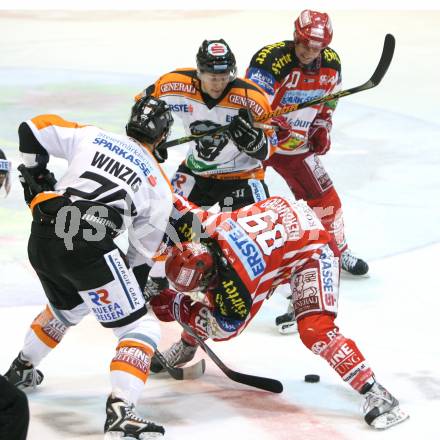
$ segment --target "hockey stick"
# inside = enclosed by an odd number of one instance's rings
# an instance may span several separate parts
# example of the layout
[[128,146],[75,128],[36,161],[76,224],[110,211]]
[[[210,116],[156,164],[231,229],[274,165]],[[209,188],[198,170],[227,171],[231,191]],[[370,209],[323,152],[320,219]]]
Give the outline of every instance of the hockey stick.
[[195,333],[187,324],[180,323],[186,332],[190,334],[199,344],[205,352],[227,377],[233,381],[274,393],[281,393],[283,390],[283,386],[281,382],[277,380],[269,378],[245,374],[233,370],[226,366],[205,342],[202,338]]
[[[381,81],[385,75],[392,61],[395,47],[395,37],[391,34],[386,34],[382,53],[378,64],[373,74],[369,80],[363,84],[359,86],[344,90],[305,102],[286,106],[264,114],[255,118],[255,122],[263,121],[278,116],[308,107],[337,99],[376,87]],[[169,141],[164,143],[157,148],[161,150],[186,143],[199,138],[206,136],[218,134],[225,131],[229,128],[229,124],[223,126],[217,127],[200,134],[187,136]]]
[[206,363],[204,359],[190,366],[186,367],[174,367],[169,364],[166,359],[160,351],[156,349],[155,355],[161,364],[174,379],[179,380],[192,380],[196,379],[200,377],[204,374],[206,367]]

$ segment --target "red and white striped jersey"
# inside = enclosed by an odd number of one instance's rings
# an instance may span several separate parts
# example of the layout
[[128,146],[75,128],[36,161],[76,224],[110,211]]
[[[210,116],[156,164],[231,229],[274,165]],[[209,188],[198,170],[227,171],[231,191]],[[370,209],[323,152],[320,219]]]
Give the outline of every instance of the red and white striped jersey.
[[218,269],[218,277],[215,287],[211,289],[208,296],[212,305],[212,317],[207,317],[208,336],[214,339],[229,339],[242,331],[261,307],[263,301],[270,297],[276,287],[290,281],[292,274],[311,259],[319,256],[321,250],[331,239],[312,209],[302,200],[296,200],[275,196],[235,211],[213,214],[195,207],[184,199],[176,195],[174,217],[180,230],[187,233],[187,240],[197,232],[197,223],[193,219],[190,225],[188,216],[183,222],[189,211],[199,219],[203,229],[201,237],[208,241],[213,239],[227,263]]

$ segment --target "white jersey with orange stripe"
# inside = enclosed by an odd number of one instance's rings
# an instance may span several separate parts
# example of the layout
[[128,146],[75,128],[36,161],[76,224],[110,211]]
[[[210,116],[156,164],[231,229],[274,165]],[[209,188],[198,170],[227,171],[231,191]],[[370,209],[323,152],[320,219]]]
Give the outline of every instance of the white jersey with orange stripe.
[[68,167],[65,173],[57,182],[55,190],[68,196],[72,201],[83,200],[93,201],[110,207],[118,211],[124,219],[124,226],[129,230],[130,254],[148,261],[152,266],[152,259],[162,239],[172,207],[172,191],[170,183],[157,162],[149,151],[138,142],[130,137],[109,132],[94,126],[67,121],[56,115],[39,115],[27,121],[19,127],[20,149],[26,166],[35,165],[35,152],[42,148],[49,155],[68,160]]
[[[237,78],[228,84],[223,93],[217,100],[201,91],[196,69],[183,68],[163,75],[151,86],[136,96],[136,100],[147,93],[168,102],[174,116],[180,119],[187,135],[199,134],[204,132],[230,123],[233,117],[237,115],[241,108],[247,108],[256,117],[271,111],[270,104],[264,91],[250,80]],[[206,177],[216,176],[222,174],[232,174],[239,179],[248,178],[249,171],[261,170],[261,176],[264,176],[261,160],[255,158],[238,149],[225,131],[218,134],[197,139],[189,143],[189,147],[185,161],[186,166],[195,174]],[[273,152],[277,140],[273,129],[264,130],[269,142],[265,159]]]

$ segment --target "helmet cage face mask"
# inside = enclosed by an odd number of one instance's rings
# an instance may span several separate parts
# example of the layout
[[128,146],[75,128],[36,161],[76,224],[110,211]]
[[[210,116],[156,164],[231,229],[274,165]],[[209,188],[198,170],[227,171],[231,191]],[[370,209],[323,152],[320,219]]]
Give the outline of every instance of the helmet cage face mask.
[[174,246],[165,263],[165,273],[170,283],[176,291],[189,293],[194,292],[205,292],[214,277],[216,271],[213,257],[209,248],[205,245],[201,243],[184,242],[179,245]]
[[237,69],[235,57],[225,40],[222,39],[218,40],[205,40],[200,47],[196,57],[197,63],[197,67],[199,78],[201,73],[209,73],[214,74],[229,73],[229,82],[233,81],[236,77],[237,73]]
[[333,31],[331,21],[328,14],[310,10],[303,10],[295,22],[294,39],[295,43],[300,43],[311,49],[321,50],[328,46],[332,42]]
[[153,146],[166,140],[169,134],[171,128],[174,121],[168,104],[164,101],[151,96],[145,96],[136,102],[132,108],[130,118],[126,126],[126,132],[128,136],[132,137],[142,143],[147,143]]

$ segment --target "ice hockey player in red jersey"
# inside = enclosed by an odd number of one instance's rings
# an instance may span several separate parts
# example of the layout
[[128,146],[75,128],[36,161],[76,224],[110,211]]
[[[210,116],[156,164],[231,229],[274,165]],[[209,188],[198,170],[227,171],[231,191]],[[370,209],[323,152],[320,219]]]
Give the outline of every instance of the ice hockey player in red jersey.
[[[323,224],[334,238],[341,252],[342,269],[356,276],[365,275],[369,269],[367,263],[353,254],[347,246],[344,230],[343,212],[340,199],[332,181],[319,158],[330,150],[331,143],[332,115],[337,103],[335,100],[307,108],[274,118],[273,123],[279,125],[277,151],[264,163],[277,171],[285,180],[296,198],[305,200],[315,211]],[[333,34],[332,24],[328,14],[310,10],[304,10],[295,21],[293,39],[270,44],[259,50],[253,57],[247,70],[246,77],[252,80],[266,91],[273,110],[288,105],[301,103],[333,93],[341,89],[341,64],[338,54],[329,47]],[[284,324],[287,329],[293,317],[289,309],[287,314],[279,317],[281,333]],[[306,137],[306,141],[299,141],[294,136],[295,132]]]
[[[142,292],[155,254],[162,241],[172,207],[172,192],[170,183],[151,153],[158,143],[166,139],[173,122],[170,110],[166,103],[147,95],[134,105],[126,129],[127,136],[109,132],[93,126],[67,121],[56,115],[40,115],[22,123],[19,128],[20,151],[25,165],[20,168],[25,199],[32,212],[33,220],[28,246],[29,259],[40,280],[48,301],[46,308],[35,318],[25,338],[23,347],[5,375],[10,382],[22,389],[38,386],[43,380],[43,374],[36,367],[60,342],[69,328],[78,323],[91,312],[102,326],[113,331],[118,340],[115,354],[110,363],[111,392],[106,403],[105,439],[122,438],[138,439],[163,437],[164,428],[137,415],[135,406],[150,372],[150,362],[160,337],[160,330],[156,316],[146,309]],[[46,167],[51,155],[68,160],[67,170],[58,182]],[[128,234],[129,245],[127,254],[123,254],[113,240],[124,229]]]
[[[363,414],[367,423],[377,429],[384,429],[405,420],[407,416],[400,408],[397,400],[376,380],[372,370],[353,340],[343,336],[335,322],[337,312],[340,267],[338,248],[311,208],[302,200],[296,201],[275,196],[229,213],[212,214],[193,206],[185,200],[176,200],[173,218],[175,233],[180,239],[191,236],[194,240],[176,244],[172,247],[165,264],[167,278],[174,289],[166,289],[151,299],[150,304],[160,321],[177,320],[189,326],[201,337],[221,341],[235,337],[243,331],[279,284],[290,283],[293,310],[297,319],[300,337],[305,346],[321,357],[355,390],[364,396]],[[181,340],[172,345],[164,354],[170,364],[181,365],[192,359],[198,346],[191,336],[183,332]],[[204,301],[193,302],[190,294],[203,291]],[[153,358],[154,369],[159,363]]]
[[[368,272],[368,266],[363,260],[353,257],[346,244],[340,199],[318,156],[328,153],[331,143],[332,115],[337,103],[331,101],[326,103],[310,107],[275,118],[280,128],[278,135],[278,151],[264,163],[279,172],[286,181],[297,199],[302,198],[314,209],[324,226],[333,236],[341,252],[342,268],[355,275],[362,275]],[[330,19],[327,14],[309,10],[304,10],[295,21],[294,39],[283,41],[265,46],[254,55],[248,68],[246,76],[255,82],[267,92],[273,109],[281,108],[286,105],[300,103],[339,91],[341,87],[341,64],[338,54],[328,46],[332,39],[333,32]],[[297,140],[291,133],[298,133],[306,137],[305,143]]]

